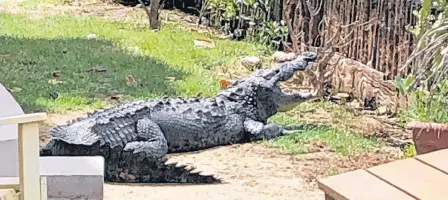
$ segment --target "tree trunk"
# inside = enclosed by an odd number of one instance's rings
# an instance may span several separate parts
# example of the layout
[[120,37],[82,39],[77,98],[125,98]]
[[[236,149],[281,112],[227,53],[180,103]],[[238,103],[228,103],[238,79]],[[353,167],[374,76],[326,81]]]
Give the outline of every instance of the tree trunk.
[[150,29],[154,30],[159,28],[160,24],[159,17],[159,12],[160,0],[151,0],[150,7],[150,14],[149,19],[150,25]]

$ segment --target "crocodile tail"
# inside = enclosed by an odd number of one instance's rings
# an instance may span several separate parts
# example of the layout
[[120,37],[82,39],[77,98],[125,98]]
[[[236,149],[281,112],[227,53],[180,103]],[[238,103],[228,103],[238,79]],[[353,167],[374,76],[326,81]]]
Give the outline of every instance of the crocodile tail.
[[53,148],[55,145],[56,141],[54,140],[50,140],[50,142],[40,148],[40,156],[52,156],[53,154]]
[[191,183],[200,184],[200,183],[204,184],[209,183],[207,184],[216,183],[223,183],[222,179],[219,178],[211,174],[206,174],[200,171],[195,171],[196,168],[191,166],[180,164],[176,162],[177,163],[168,163],[170,164],[165,163],[164,175],[165,181],[164,179],[165,182],[174,183]]
[[[156,158],[148,156],[144,153],[133,154],[133,152],[127,151],[123,151],[120,156],[115,156],[115,154],[111,152],[106,160],[105,181],[113,182],[136,183],[193,183],[197,184],[204,183],[202,184],[221,183],[222,180],[212,175],[205,174],[194,169],[196,168],[179,164],[176,162],[172,163],[168,163],[168,157]],[[118,146],[115,150],[120,150]]]
[[[54,150],[57,142],[53,139],[50,139],[49,143],[48,143],[40,148],[40,156],[51,156],[55,154]],[[59,125],[55,127],[51,129],[50,128],[49,134],[52,138],[55,136],[59,136],[64,131],[67,126],[68,125]]]

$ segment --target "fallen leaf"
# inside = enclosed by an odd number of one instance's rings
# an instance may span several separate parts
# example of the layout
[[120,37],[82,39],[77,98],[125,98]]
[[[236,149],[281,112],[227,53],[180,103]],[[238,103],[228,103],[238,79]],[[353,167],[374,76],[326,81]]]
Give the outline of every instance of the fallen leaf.
[[86,71],[90,72],[106,72],[107,70],[105,67],[101,66],[98,66],[91,68]]
[[56,79],[51,79],[47,81],[49,82],[47,83],[55,85],[58,84],[62,83],[64,82]]
[[109,94],[106,96],[106,99],[111,100],[120,101],[121,97],[122,99],[123,94],[117,92],[113,92]]
[[231,81],[225,80],[220,80],[219,82],[220,84],[220,88],[223,89],[227,88],[231,85]]
[[62,72],[59,70],[55,71],[52,73],[52,75],[54,78],[59,78],[60,77]]
[[201,47],[214,48],[216,47],[213,41],[212,41],[208,39],[203,38],[199,38],[199,39],[194,40],[194,45],[197,47]]
[[175,77],[165,77],[165,79],[169,80],[167,81],[173,82],[175,79]]
[[12,88],[7,88],[7,90],[11,93],[15,93],[23,91],[23,89],[22,88],[14,87]]
[[97,37],[97,35],[95,34],[91,33],[87,35],[87,39],[96,39]]
[[126,84],[129,86],[135,86],[137,84],[135,78],[130,74],[126,76]]
[[22,61],[21,59],[21,63],[24,65],[33,65],[37,64],[37,62],[32,60],[23,59]]
[[53,92],[49,92],[48,95],[48,97],[54,100],[57,100],[55,99],[59,98],[60,94],[57,92],[51,91]]

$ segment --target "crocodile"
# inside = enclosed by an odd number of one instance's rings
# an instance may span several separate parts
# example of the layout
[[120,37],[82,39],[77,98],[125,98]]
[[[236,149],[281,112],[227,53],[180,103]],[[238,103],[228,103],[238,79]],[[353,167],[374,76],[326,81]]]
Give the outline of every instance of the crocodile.
[[315,92],[290,94],[285,92],[278,86],[278,82],[285,81],[292,77],[296,71],[304,70],[317,59],[317,52],[304,52],[294,60],[283,63],[274,68],[259,70],[246,77],[233,81],[228,88],[223,89],[213,98],[202,98],[164,97],[123,103],[112,107],[88,113],[87,116],[78,118],[53,128],[49,131],[51,138],[50,142],[43,146],[40,152],[40,156],[103,156],[105,160],[105,181],[109,182],[160,183],[221,183],[222,179],[212,174],[206,174],[196,171],[194,167],[175,163],[169,163],[167,154],[202,150],[213,147],[275,138],[290,132],[276,123],[267,123],[268,118],[279,112],[284,112],[303,102],[315,97]]

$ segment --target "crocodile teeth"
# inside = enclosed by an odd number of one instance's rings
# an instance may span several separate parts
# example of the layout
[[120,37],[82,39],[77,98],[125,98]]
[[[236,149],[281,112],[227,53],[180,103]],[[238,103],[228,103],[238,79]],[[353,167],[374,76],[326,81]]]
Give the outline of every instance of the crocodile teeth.
[[187,169],[185,170],[191,171],[196,169],[196,167],[192,166],[188,166],[184,168]]
[[195,168],[196,169],[191,170],[190,173],[196,174],[200,174],[202,171],[199,170]]
[[205,176],[215,176],[211,173],[203,172],[200,172],[200,175]]
[[165,162],[165,165],[169,165],[176,164],[179,162],[173,160],[169,160]]
[[176,163],[175,167],[180,168],[185,168],[187,165],[182,164],[178,163]]

